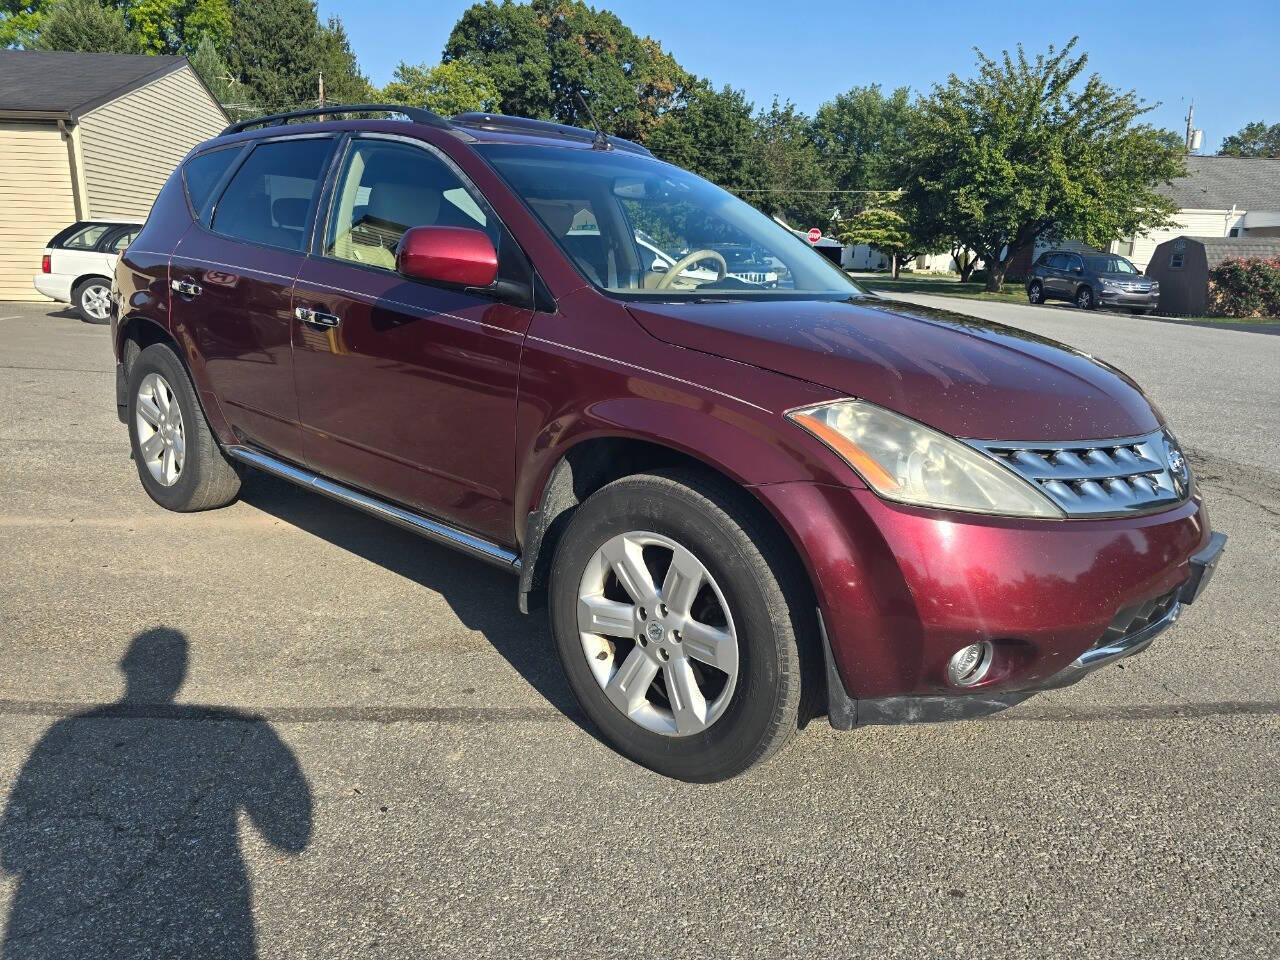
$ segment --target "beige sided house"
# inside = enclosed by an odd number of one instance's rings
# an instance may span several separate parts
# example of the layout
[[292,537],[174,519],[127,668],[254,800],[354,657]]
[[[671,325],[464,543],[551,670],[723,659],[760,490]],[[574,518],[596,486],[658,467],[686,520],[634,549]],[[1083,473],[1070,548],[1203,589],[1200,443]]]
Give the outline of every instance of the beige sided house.
[[0,50],[0,300],[40,300],[31,283],[47,241],[63,228],[79,220],[144,220],[158,191],[174,167],[193,146],[221,132],[229,119],[184,57]]

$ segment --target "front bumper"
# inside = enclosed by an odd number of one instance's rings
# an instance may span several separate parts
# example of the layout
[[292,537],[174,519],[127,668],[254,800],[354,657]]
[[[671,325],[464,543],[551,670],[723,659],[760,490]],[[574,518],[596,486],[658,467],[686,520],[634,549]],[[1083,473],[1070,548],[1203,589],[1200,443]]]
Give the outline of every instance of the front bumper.
[[[810,484],[779,484],[756,488],[795,539],[810,568],[823,625],[831,722],[840,728],[869,723],[954,719],[995,712],[1042,690],[1066,685],[1117,659],[1138,652],[1175,621],[1183,605],[1194,600],[1210,578],[1225,538],[1211,532],[1203,506],[1196,497],[1161,513],[1100,520],[1044,521],[986,517],[911,508],[886,503],[870,492]],[[991,641],[997,650],[995,665],[980,685],[962,690],[949,684],[946,664],[956,649],[980,641]]]
[[[841,730],[863,725],[932,722],[978,718],[994,714],[1017,704],[1042,691],[1070,686],[1095,671],[1143,651],[1162,633],[1175,623],[1186,606],[1194,602],[1211,580],[1227,538],[1223,533],[1213,533],[1208,546],[1190,558],[1191,578],[1170,594],[1147,603],[1158,608],[1149,619],[1141,607],[1132,607],[1120,612],[1113,624],[1097,643],[1060,672],[1034,687],[987,694],[886,697],[861,700],[850,699],[840,680],[823,630],[829,702],[828,709],[832,724]],[[1127,629],[1116,624],[1132,617],[1139,621],[1137,628]]]
[[1099,291],[1099,301],[1102,305],[1116,307],[1143,309],[1156,309],[1159,302],[1159,291],[1154,293],[1121,291],[1104,288]]

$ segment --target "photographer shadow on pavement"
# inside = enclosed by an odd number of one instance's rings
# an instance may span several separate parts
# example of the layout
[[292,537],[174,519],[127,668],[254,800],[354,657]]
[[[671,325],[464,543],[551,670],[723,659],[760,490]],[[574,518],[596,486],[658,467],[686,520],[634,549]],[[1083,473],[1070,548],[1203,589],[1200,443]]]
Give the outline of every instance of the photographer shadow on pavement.
[[120,664],[127,683],[122,700],[60,719],[45,733],[22,768],[7,803],[0,828],[0,866],[18,879],[0,955],[5,959],[48,957],[189,957],[250,958],[257,957],[250,879],[238,845],[237,821],[240,810],[259,835],[277,849],[296,855],[306,847],[312,832],[312,795],[295,756],[265,720],[229,709],[174,703],[188,667],[188,641],[180,631],[159,627],[134,636]]

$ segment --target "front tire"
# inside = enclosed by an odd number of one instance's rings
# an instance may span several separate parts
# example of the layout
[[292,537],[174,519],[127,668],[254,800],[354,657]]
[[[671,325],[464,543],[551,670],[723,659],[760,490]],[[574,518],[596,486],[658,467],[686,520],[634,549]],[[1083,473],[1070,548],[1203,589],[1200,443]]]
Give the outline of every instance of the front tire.
[[106,278],[94,277],[80,283],[73,291],[72,301],[76,310],[84,322],[98,325],[111,323],[110,283]]
[[157,504],[172,511],[189,512],[225,506],[237,497],[241,479],[239,469],[224,455],[208,425],[184,366],[169,346],[161,343],[143,349],[129,367],[128,422],[133,459],[144,489]]
[[1044,302],[1044,292],[1042,283],[1037,280],[1031,282],[1027,291],[1028,299],[1031,304],[1040,304]]
[[1088,286],[1081,286],[1076,293],[1075,303],[1078,308],[1084,310],[1092,310],[1095,305],[1095,298],[1092,289]]
[[798,728],[803,691],[802,662],[810,664],[812,604],[800,570],[776,530],[755,514],[736,488],[689,471],[671,470],[622,478],[597,491],[578,509],[557,546],[551,574],[551,621],[558,652],[571,688],[585,712],[614,747],[629,758],[660,773],[687,781],[710,782],[730,778],[775,754]]

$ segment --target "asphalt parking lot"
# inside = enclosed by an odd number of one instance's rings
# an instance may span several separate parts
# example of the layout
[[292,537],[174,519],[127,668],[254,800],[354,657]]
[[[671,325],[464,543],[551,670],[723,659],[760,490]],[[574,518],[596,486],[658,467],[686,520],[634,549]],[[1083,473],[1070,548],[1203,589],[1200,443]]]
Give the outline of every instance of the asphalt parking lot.
[[0,920],[4,959],[75,956],[251,957],[1020,956],[1275,958],[1280,942],[1280,492],[1280,338],[1045,308],[932,300],[1057,337],[1122,367],[1147,387],[1187,448],[1228,549],[1209,592],[1145,654],[983,722],[838,732],[814,722],[783,755],[731,783],[696,787],[663,779],[620,758],[587,730],[554,663],[545,621],[517,613],[513,579],[311,494],[256,476],[233,507],[197,515],[166,514],[142,493],[115,414],[108,333],[45,305],[0,304],[0,850]]

